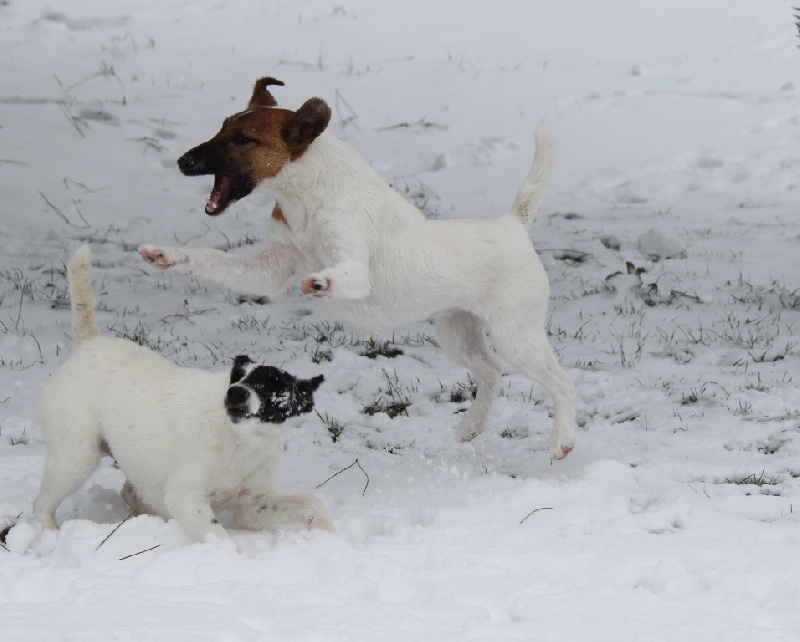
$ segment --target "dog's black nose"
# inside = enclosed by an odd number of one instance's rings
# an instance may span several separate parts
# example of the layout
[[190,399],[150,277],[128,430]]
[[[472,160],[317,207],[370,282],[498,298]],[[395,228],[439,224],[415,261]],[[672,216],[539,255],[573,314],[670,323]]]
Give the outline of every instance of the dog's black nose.
[[246,406],[248,402],[250,394],[249,390],[241,386],[231,386],[228,390],[226,395],[225,404],[226,408],[236,408]]
[[180,171],[185,175],[192,175],[196,174],[202,170],[200,161],[192,152],[188,152],[180,157],[177,162]]
[[211,168],[220,161],[214,151],[215,148],[205,143],[189,150],[178,159],[177,163],[180,170],[185,176],[194,176],[215,173]]

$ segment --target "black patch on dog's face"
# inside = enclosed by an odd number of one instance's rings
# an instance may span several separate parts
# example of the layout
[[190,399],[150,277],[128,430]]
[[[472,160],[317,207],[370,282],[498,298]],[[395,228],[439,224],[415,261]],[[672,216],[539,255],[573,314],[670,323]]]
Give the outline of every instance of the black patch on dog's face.
[[226,411],[234,424],[244,419],[255,418],[262,422],[281,423],[292,417],[310,412],[313,408],[313,393],[325,379],[321,375],[308,380],[297,379],[287,372],[275,367],[258,365],[245,356],[237,356],[231,371],[230,383],[225,400]]

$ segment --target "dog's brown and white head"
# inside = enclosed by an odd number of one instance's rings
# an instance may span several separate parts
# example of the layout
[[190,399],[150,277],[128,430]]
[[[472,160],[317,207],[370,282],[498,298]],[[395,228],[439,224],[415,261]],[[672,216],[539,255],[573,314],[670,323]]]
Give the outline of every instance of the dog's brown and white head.
[[282,81],[266,76],[257,81],[247,109],[226,118],[220,130],[214,137],[186,152],[178,161],[179,170],[186,176],[215,175],[214,186],[205,206],[206,214],[217,215],[224,211],[229,204],[246,196],[264,180],[276,176],[286,164],[298,159],[328,125],[331,115],[330,107],[320,98],[310,98],[296,111],[280,108],[268,89],[269,85],[283,85]]

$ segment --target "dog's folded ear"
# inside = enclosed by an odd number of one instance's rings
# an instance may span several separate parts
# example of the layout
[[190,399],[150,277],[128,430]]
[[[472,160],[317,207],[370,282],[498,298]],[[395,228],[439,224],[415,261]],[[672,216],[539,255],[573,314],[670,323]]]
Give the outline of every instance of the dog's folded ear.
[[248,110],[257,107],[272,107],[277,106],[277,102],[267,88],[268,86],[273,85],[283,86],[284,82],[271,77],[262,77],[257,80],[255,84],[252,96],[248,105]]
[[247,367],[254,363],[247,355],[237,355],[234,360],[230,375],[230,383],[231,385],[243,379],[247,372]]
[[324,382],[324,375],[319,375],[311,378],[310,382],[312,391],[316,391],[319,386]]
[[330,120],[332,113],[330,108],[325,101],[319,98],[311,98],[300,107],[291,119],[284,123],[281,133],[283,140],[292,147],[304,149],[325,130]]

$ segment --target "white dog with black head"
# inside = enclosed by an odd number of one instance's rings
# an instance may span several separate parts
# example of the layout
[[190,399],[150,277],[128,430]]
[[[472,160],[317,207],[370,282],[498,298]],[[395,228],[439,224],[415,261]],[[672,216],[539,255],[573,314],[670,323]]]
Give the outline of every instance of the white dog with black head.
[[72,355],[42,389],[37,410],[47,447],[44,477],[34,504],[35,517],[44,528],[56,529],[55,511],[63,500],[78,489],[95,469],[102,454],[111,454],[128,479],[123,493],[131,507],[175,519],[192,539],[202,542],[210,533],[222,539],[228,536],[215,513],[232,508],[234,528],[262,530],[297,524],[311,529],[333,530],[332,522],[320,500],[311,494],[276,494],[275,484],[283,448],[281,423],[312,410],[314,390],[323,382],[322,376],[302,381],[275,367],[257,365],[246,356],[237,356],[230,372],[214,373],[181,367],[129,340],[101,335],[94,317],[95,297],[91,287],[91,258],[88,246],[81,247],[74,255],[68,272],[76,346]]

